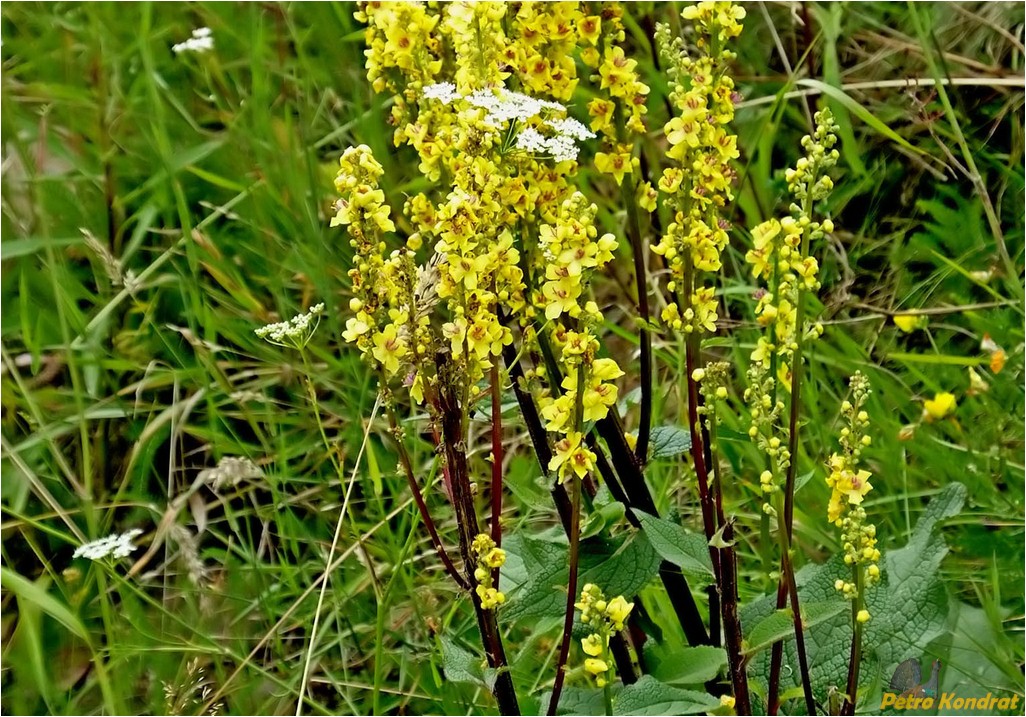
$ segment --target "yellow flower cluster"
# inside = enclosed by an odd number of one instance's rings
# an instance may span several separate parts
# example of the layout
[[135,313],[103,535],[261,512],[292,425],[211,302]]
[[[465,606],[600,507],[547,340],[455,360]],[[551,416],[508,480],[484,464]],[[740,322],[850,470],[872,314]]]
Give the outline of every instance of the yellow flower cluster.
[[578,25],[582,62],[593,70],[592,81],[599,84],[600,95],[588,103],[592,129],[602,136],[602,151],[595,154],[595,168],[602,173],[612,175],[619,185],[626,174],[634,173],[640,162],[633,155],[633,136],[644,136],[645,130],[643,119],[647,111],[646,102],[650,88],[639,79],[637,60],[627,57],[622,46],[625,39],[621,7],[613,2],[603,6],[601,14],[584,17]]
[[[434,33],[440,18],[430,13],[426,5],[418,2],[365,2],[355,15],[356,19],[369,25],[365,32],[367,76],[376,92],[389,91],[398,96],[394,117],[398,119],[405,116],[407,106],[414,103],[422,87],[432,83],[442,67],[439,41]],[[397,83],[396,69],[404,79],[403,85]]]
[[581,622],[590,630],[590,634],[582,640],[582,649],[587,656],[584,663],[585,670],[595,678],[597,686],[602,687],[607,684],[612,662],[609,652],[609,642],[611,635],[624,629],[625,624],[635,604],[626,601],[622,595],[607,601],[598,585],[589,583],[583,587],[580,602],[574,604],[581,612]]
[[383,192],[377,185],[383,170],[368,147],[362,145],[346,149],[340,160],[340,168],[334,184],[342,197],[330,225],[347,227],[354,253],[354,267],[348,271],[354,294],[349,307],[356,315],[347,321],[343,337],[347,342],[355,343],[363,355],[373,357],[389,378],[399,372],[401,364],[410,358],[411,345],[416,345],[427,326],[426,317],[417,316],[414,294],[415,270],[412,251],[405,249],[393,251],[386,259],[383,234],[395,230]]
[[[832,455],[828,463],[829,473],[825,481],[831,489],[831,497],[828,506],[828,520],[841,529],[845,563],[853,568],[856,574],[855,583],[838,579],[834,587],[850,599],[857,599],[861,585],[872,585],[880,579],[879,561],[881,554],[876,545],[876,526],[867,522],[863,499],[873,488],[870,482],[871,473],[859,468],[862,450],[871,444],[871,437],[865,432],[869,425],[869,416],[863,407],[871,392],[868,381],[861,373],[857,373],[850,379],[851,399],[842,402],[841,413],[846,425],[841,431],[840,441],[843,451]],[[869,619],[868,611],[864,618],[860,615],[858,619],[863,622]]]
[[773,513],[768,497],[777,491],[792,457],[779,434],[784,435],[778,420],[784,410],[783,394],[791,390],[793,357],[800,341],[815,339],[822,333],[822,325],[805,323],[800,311],[803,293],[819,290],[818,263],[808,248],[834,229],[831,219],[813,221],[816,203],[825,199],[834,185],[825,172],[835,164],[839,155],[836,149],[836,125],[828,109],[815,114],[816,128],[813,134],[803,137],[802,145],[807,153],[785,174],[792,200],[789,217],[767,220],[752,230],[753,246],[745,255],[757,285],[756,321],[765,329],[752,353],[744,399],[750,408],[752,422],[748,434],[769,458],[770,467],[759,476],[762,490],[767,497],[763,511]]
[[562,101],[569,100],[578,83],[576,65],[573,59],[573,51],[577,43],[579,29],[585,20],[577,2],[523,2],[510,20],[512,40],[505,50],[506,63],[514,68],[522,86],[533,94],[546,94]]
[[725,47],[725,41],[739,35],[745,10],[728,2],[704,2],[684,10],[683,19],[694,22],[696,37],[694,51],[690,53],[680,37],[671,38],[669,26],[659,25],[656,35],[661,54],[667,63],[672,86],[670,98],[677,112],[663,127],[669,146],[668,157],[675,163],[664,170],[657,186],[666,196],[675,216],[652,251],[665,258],[672,278],[666,288],[678,298],[662,311],[662,320],[672,329],[687,332],[712,332],[716,330],[717,305],[713,287],[702,286],[698,273],[717,272],[721,266],[720,256],[729,241],[723,209],[733,198],[732,184],[735,173],[730,163],[739,156],[735,136],[727,129],[734,116],[734,83],[726,71],[734,54]]
[[604,267],[613,257],[618,244],[612,233],[596,239],[597,232],[593,221],[598,208],[589,202],[582,194],[576,192],[562,203],[555,223],[540,226],[537,262],[544,271],[545,280],[541,288],[541,296],[536,298],[535,305],[544,308],[546,319],[553,320],[564,314],[576,320],[583,311],[594,317],[600,316],[597,305],[589,301],[582,306],[580,300],[590,272]]
[[564,435],[557,441],[549,469],[557,472],[561,483],[573,474],[581,479],[593,467],[597,456],[583,444],[583,423],[603,419],[617,399],[618,390],[613,381],[624,374],[613,359],[596,357],[599,345],[589,326],[602,316],[595,302],[586,298],[585,292],[590,274],[610,261],[617,246],[615,238],[609,233],[599,238],[593,222],[597,209],[578,192],[562,203],[556,222],[540,227],[537,263],[544,268],[544,280],[532,303],[543,310],[547,320],[554,323],[550,335],[559,355],[563,376],[560,395],[542,397],[541,414],[549,431]]
[[474,574],[476,583],[475,591],[479,598],[482,609],[489,610],[494,609],[505,602],[506,598],[504,594],[493,586],[493,571],[498,569],[505,563],[506,557],[505,551],[497,547],[494,541],[489,535],[483,533],[477,535],[472,542],[471,548],[477,560],[477,564]]
[[445,7],[445,17],[444,24],[456,55],[454,80],[459,91],[468,92],[478,88],[500,85],[509,74],[505,69],[506,37],[503,26],[507,5],[502,2],[481,1],[477,2],[459,1],[448,3]]

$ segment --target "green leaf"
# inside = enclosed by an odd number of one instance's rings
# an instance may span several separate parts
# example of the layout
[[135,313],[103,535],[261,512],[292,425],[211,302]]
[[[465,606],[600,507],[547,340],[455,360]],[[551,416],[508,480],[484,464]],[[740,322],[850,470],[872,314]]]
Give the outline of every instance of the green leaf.
[[623,518],[625,514],[625,508],[623,504],[619,502],[611,502],[604,505],[597,507],[588,517],[582,529],[581,538],[587,538],[597,535],[606,529],[607,526],[611,526],[620,522]]
[[797,493],[815,476],[815,470],[813,470],[798,476],[795,481],[795,487],[794,492]]
[[[502,580],[508,601],[498,614],[500,620],[506,622],[529,618],[555,617],[565,614],[568,578],[568,546],[564,541],[556,542],[515,534],[502,542],[507,554],[507,564],[503,567]],[[643,533],[635,532],[619,538],[594,537],[581,542],[578,584],[595,583],[609,596],[623,595],[628,598],[638,593],[658,572],[660,557]]]
[[703,692],[682,689],[665,684],[648,675],[644,675],[635,683],[624,687],[614,701],[614,710],[617,715],[683,715],[707,713],[720,707],[719,699]]
[[476,656],[461,647],[449,637],[441,636],[441,640],[443,659],[442,667],[447,681],[467,683],[489,688],[485,676],[485,663],[483,659]]
[[[746,654],[752,655],[768,647],[779,640],[792,637],[794,633],[792,610],[789,608],[775,611],[756,625],[749,634]],[[850,603],[838,594],[835,600],[819,603],[801,604],[803,629],[808,629],[850,608]]]
[[687,574],[708,579],[714,575],[707,542],[704,536],[690,532],[674,522],[637,511],[643,530],[657,553],[664,559],[678,566]]
[[691,437],[689,432],[678,426],[660,426],[652,429],[650,437],[650,457],[654,459],[673,457],[686,453],[691,449]]
[[0,581],[5,589],[14,593],[18,600],[30,603],[56,620],[87,643],[91,645],[90,637],[84,626],[77,616],[62,602],[48,592],[43,584],[32,582],[10,569],[0,566]]
[[[603,689],[592,687],[583,688],[577,687],[568,687],[563,690],[557,710],[557,715],[605,715],[605,708]],[[547,710],[551,697],[551,691],[546,691],[542,696],[540,702],[541,710]],[[618,686],[613,684],[612,689],[616,690]]]
[[727,665],[727,657],[724,649],[710,646],[696,646],[664,651],[658,645],[646,650],[646,662],[654,665],[651,675],[660,681],[675,686],[692,685],[700,685],[717,677]]
[[[947,592],[937,573],[941,561],[947,551],[943,538],[935,533],[939,522],[958,513],[966,497],[966,487],[956,483],[944,488],[924,510],[906,547],[886,552],[880,564],[882,575],[880,584],[866,591],[867,608],[871,615],[864,632],[862,684],[869,684],[880,674],[889,675],[901,661],[910,657],[921,657],[926,646],[944,632],[949,608]],[[814,690],[818,699],[825,701],[830,687],[845,685],[852,632],[850,610],[843,611],[805,630],[806,647]],[[850,580],[851,572],[839,554],[825,564],[804,566],[795,576],[803,606],[837,601],[840,597],[833,584],[838,579]],[[753,628],[774,612],[775,595],[769,595],[742,608],[742,619],[749,642],[749,652],[762,640]],[[768,650],[751,657],[749,679],[765,691],[769,668]],[[789,665],[797,663],[793,638],[785,642],[785,660]],[[796,671],[781,682],[782,691],[798,685]]]

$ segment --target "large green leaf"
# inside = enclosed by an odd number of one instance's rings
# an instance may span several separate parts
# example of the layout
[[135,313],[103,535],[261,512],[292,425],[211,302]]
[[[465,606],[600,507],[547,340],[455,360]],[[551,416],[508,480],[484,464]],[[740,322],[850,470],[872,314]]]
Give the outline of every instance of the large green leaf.
[[[793,637],[794,633],[793,613],[790,608],[776,610],[753,627],[747,638],[746,654],[750,656],[768,647],[779,640]],[[837,615],[850,607],[849,603],[838,594],[834,600],[818,603],[801,603],[802,623],[804,629],[808,629]]]
[[12,592],[18,600],[30,603],[62,624],[69,630],[87,643],[91,644],[90,636],[79,618],[61,601],[48,592],[42,584],[32,582],[10,569],[0,566],[0,582],[5,590]]
[[[568,577],[568,547],[566,543],[545,540],[516,534],[505,540],[503,546],[507,553],[507,563],[503,570],[502,584],[509,601],[499,612],[500,619],[506,621],[563,615],[566,605]],[[633,532],[614,538],[595,537],[581,542],[578,585],[595,583],[609,596],[623,595],[629,599],[640,591],[658,572],[661,559],[643,533]]]
[[486,675],[486,664],[483,659],[478,657],[461,647],[447,635],[440,638],[442,648],[443,660],[442,667],[447,681],[473,684],[490,689]]
[[686,647],[664,651],[657,643],[645,649],[646,663],[652,666],[651,674],[660,681],[674,686],[693,685],[701,685],[717,677],[727,665],[727,658],[725,650],[719,647],[705,646]]
[[656,552],[664,559],[680,567],[686,574],[707,580],[714,576],[707,540],[704,536],[689,532],[678,524],[670,520],[659,518],[637,511],[643,530]]
[[623,688],[614,701],[614,713],[620,715],[677,715],[704,714],[721,706],[720,700],[704,692],[680,689],[663,683],[648,675],[644,675],[635,683]]
[[[887,677],[899,662],[913,656],[919,657],[926,646],[944,631],[948,608],[946,591],[937,573],[940,562],[947,551],[943,538],[936,534],[936,526],[943,519],[958,514],[965,500],[966,488],[957,483],[946,486],[926,507],[906,547],[886,552],[881,564],[882,582],[867,591],[867,608],[873,617],[866,626],[863,645],[863,665],[860,684],[864,685]],[[831,688],[845,689],[852,632],[850,612],[844,610],[804,631],[813,687],[819,700],[825,700]],[[840,599],[833,583],[838,579],[850,579],[850,572],[839,555],[824,564],[806,566],[795,575],[802,604],[829,603]],[[766,596],[742,609],[742,618],[746,635],[750,636],[754,626],[774,612],[775,596]],[[765,691],[769,667],[769,652],[764,650],[750,661],[750,678]],[[787,664],[795,666],[797,662],[793,638],[785,642]],[[781,681],[781,691],[799,684],[796,668]]]

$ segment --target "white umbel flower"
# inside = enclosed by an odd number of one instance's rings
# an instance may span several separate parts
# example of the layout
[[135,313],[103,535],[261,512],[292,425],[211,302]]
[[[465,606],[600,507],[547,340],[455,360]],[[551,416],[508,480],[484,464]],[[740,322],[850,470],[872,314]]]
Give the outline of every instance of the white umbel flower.
[[202,53],[213,49],[214,45],[213,41],[212,32],[209,27],[203,27],[193,30],[190,38],[183,42],[174,44],[171,49],[177,54],[184,52],[193,52]]
[[101,560],[110,556],[116,559],[125,558],[139,546],[132,544],[132,540],[144,532],[140,529],[133,529],[121,534],[113,534],[107,537],[87,543],[77,548],[73,555],[73,560],[82,557],[92,560]]
[[283,347],[301,349],[305,347],[319,323],[319,316],[324,310],[324,304],[320,303],[313,306],[305,313],[300,314],[287,321],[269,324],[255,330],[257,336],[266,340],[270,343]]
[[424,98],[438,100],[445,104],[449,104],[461,96],[452,82],[443,82],[430,85],[423,88],[423,94]]
[[546,121],[546,125],[554,130],[557,134],[569,137],[575,140],[581,141],[589,139],[593,139],[597,136],[589,128],[575,118],[567,117],[566,118]]

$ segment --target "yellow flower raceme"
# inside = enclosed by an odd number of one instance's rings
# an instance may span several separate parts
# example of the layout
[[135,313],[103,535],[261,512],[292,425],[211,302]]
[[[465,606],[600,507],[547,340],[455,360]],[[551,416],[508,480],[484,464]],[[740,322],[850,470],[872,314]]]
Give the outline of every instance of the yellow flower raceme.
[[[662,127],[669,146],[667,156],[675,163],[664,170],[658,184],[674,211],[674,218],[652,251],[664,257],[670,270],[669,291],[677,296],[677,312],[665,312],[664,319],[671,328],[688,332],[715,332],[717,308],[711,287],[703,285],[703,274],[720,271],[720,254],[728,243],[727,222],[722,218],[723,209],[733,198],[732,183],[735,173],[730,163],[738,156],[735,137],[726,129],[734,116],[733,81],[726,73],[727,63],[734,57],[722,41],[710,42],[720,31],[718,23],[727,17],[735,18],[732,26],[741,31],[736,20],[744,17],[744,11],[729,3],[716,3],[714,7],[701,4],[683,12],[684,19],[695,21],[695,47],[688,49],[680,37],[671,40],[669,26],[659,25],[656,36],[660,52],[667,64],[672,87],[670,98],[677,113]],[[732,28],[722,40],[735,36]]]
[[581,622],[592,632],[582,640],[582,648],[587,657],[584,662],[585,671],[595,677],[597,686],[601,687],[607,684],[612,663],[609,651],[609,643],[611,635],[624,629],[627,620],[635,604],[626,601],[622,595],[607,601],[601,590],[597,585],[589,583],[583,587],[579,601],[574,606],[581,611]]
[[546,94],[562,101],[569,100],[578,82],[572,51],[577,42],[579,33],[593,34],[599,30],[594,20],[587,22],[577,2],[523,2],[514,16],[510,18],[511,38],[506,51],[506,61],[515,69],[522,85],[537,94]]
[[471,545],[471,549],[477,559],[477,566],[474,572],[474,576],[476,584],[475,591],[484,610],[492,610],[504,603],[506,599],[505,595],[493,586],[493,571],[504,565],[506,558],[505,551],[497,547],[489,535],[482,533],[476,536]]
[[[876,527],[868,522],[863,500],[873,488],[869,481],[871,473],[859,467],[862,451],[872,443],[866,431],[869,425],[869,416],[864,406],[870,392],[868,382],[862,374],[856,373],[851,379],[851,400],[842,402],[841,413],[846,425],[841,431],[840,441],[843,451],[833,454],[828,462],[829,472],[825,481],[831,490],[827,519],[841,529],[845,563],[851,567],[855,576],[852,583],[838,578],[834,587],[849,599],[862,600],[861,589],[878,581],[880,577],[879,561],[880,553],[876,546]],[[870,614],[863,610],[858,613],[858,622],[867,622]]]
[[502,26],[506,11],[505,3],[488,1],[474,2],[459,1],[446,4],[444,25],[454,48],[456,56],[455,82],[459,91],[468,91],[502,84],[509,72],[504,71],[506,50],[506,36]]
[[626,37],[622,20],[622,8],[617,4],[611,3],[604,6],[601,16],[586,17],[581,26],[580,41],[585,46],[580,57],[586,65],[595,70],[591,80],[599,85],[600,95],[588,104],[592,129],[601,135],[603,149],[595,156],[595,168],[600,172],[613,175],[619,185],[625,175],[634,173],[640,164],[633,156],[634,138],[645,134],[644,118],[649,87],[640,80],[637,60],[627,57],[622,46]]

